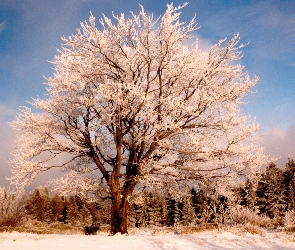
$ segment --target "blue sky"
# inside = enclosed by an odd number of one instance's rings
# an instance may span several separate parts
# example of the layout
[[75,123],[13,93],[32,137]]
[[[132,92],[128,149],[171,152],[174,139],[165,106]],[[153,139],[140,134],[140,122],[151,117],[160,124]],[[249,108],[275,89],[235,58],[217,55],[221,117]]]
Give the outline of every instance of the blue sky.
[[[259,133],[264,135],[260,140],[261,145],[265,147],[265,152],[279,158],[278,164],[283,166],[289,156],[295,157],[295,0],[269,0],[265,1],[253,0],[191,0],[188,5],[182,11],[182,21],[188,21],[195,15],[200,28],[196,33],[203,47],[207,47],[226,37],[230,38],[239,31],[242,43],[251,43],[243,49],[244,55],[241,62],[252,76],[258,75],[260,80],[253,90],[255,94],[250,95],[247,99],[248,104],[242,107],[243,112],[255,117],[261,128]],[[61,37],[73,34],[80,25],[80,21],[88,20],[91,11],[97,19],[103,14],[110,17],[113,10],[115,14],[136,12],[140,9],[139,4],[143,5],[148,13],[154,13],[155,18],[164,12],[169,1],[156,0],[24,0],[0,0],[0,152],[0,184],[5,182],[3,176],[9,176],[9,168],[6,161],[11,157],[10,152],[15,146],[15,133],[6,123],[13,120],[20,106],[29,105],[25,102],[37,96],[43,97],[46,92],[45,78],[53,74],[52,66],[49,62],[57,53],[56,49],[61,47]],[[175,5],[182,4],[186,1],[173,1]]]

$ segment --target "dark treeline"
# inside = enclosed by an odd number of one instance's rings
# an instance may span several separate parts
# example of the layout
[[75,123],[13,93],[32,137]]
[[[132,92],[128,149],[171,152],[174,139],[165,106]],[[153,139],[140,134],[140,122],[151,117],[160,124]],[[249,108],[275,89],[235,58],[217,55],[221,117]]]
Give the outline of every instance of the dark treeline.
[[[280,226],[286,225],[286,220],[295,220],[295,162],[290,158],[284,169],[282,169],[272,163],[268,165],[264,172],[256,176],[255,180],[248,179],[243,187],[233,188],[231,197],[227,197],[222,195],[218,195],[214,189],[206,188],[198,190],[192,188],[189,193],[178,199],[169,198],[165,198],[155,191],[143,191],[139,199],[135,199],[129,204],[128,222],[129,226],[134,227],[159,226],[198,225],[210,223],[225,224],[241,224],[255,221],[256,224],[263,225],[266,223],[273,225]],[[83,226],[99,224],[110,224],[110,201],[104,203],[92,201],[88,201],[77,196],[64,197],[57,193],[51,195],[46,187],[40,187],[31,192],[26,198],[25,205],[26,217],[35,220],[47,223],[59,222],[76,226]]]

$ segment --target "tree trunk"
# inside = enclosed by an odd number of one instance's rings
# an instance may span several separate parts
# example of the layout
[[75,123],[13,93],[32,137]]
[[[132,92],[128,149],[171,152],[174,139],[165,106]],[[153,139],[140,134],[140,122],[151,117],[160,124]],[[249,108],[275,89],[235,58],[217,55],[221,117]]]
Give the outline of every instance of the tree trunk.
[[110,233],[111,235],[115,235],[116,233],[127,234],[127,214],[129,205],[128,200],[124,197],[114,197],[111,208],[111,228]]

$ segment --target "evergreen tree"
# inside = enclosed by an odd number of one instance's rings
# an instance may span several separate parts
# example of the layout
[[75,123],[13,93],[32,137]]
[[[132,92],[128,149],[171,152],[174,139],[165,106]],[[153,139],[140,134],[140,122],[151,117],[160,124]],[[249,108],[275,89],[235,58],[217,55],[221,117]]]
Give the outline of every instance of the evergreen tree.
[[87,204],[83,204],[81,209],[80,210],[80,224],[84,226],[89,226],[93,224],[93,221],[92,216],[89,210],[86,205]]
[[41,195],[39,189],[36,189],[36,191],[33,197],[32,203],[33,205],[32,212],[33,210],[33,215],[34,219],[41,221],[43,221],[44,217],[45,217],[44,215],[43,200]]
[[272,219],[277,219],[279,223],[280,218],[282,218],[287,207],[285,191],[283,171],[277,167],[274,163],[271,163],[266,169],[265,173],[262,176],[258,183],[257,192],[257,198],[256,203],[258,207],[260,214],[265,215]]
[[177,226],[181,224],[182,220],[182,213],[183,203],[180,202],[175,200],[176,199],[167,199],[166,202],[167,202],[168,214],[168,226]]
[[143,191],[143,196],[142,194],[143,200],[142,204],[137,208],[140,208],[136,211],[138,215],[137,216],[138,223],[140,226],[141,227],[145,227],[150,224],[149,223],[151,210],[150,206],[151,202],[151,196],[150,192],[146,191]]
[[80,225],[80,221],[81,219],[78,207],[76,203],[75,197],[74,196],[70,196],[68,201],[67,204],[66,211],[67,209],[67,222],[72,225]]
[[51,199],[48,188],[46,187],[42,189],[41,193],[43,200],[44,217],[44,221],[48,223],[51,223],[53,220],[53,212]]
[[245,184],[245,187],[240,187],[237,195],[239,196],[239,200],[238,204],[247,207],[252,210],[255,210],[256,194],[256,190],[253,183],[252,183],[248,178]]
[[209,194],[205,194],[207,193],[203,190],[196,191],[193,187],[191,190],[191,191],[193,206],[195,210],[196,217],[196,221],[198,224],[207,223],[210,221],[211,217],[210,201]]
[[78,195],[73,196],[75,197],[75,201],[77,206],[78,206],[78,209],[79,211],[82,210],[83,205],[87,202],[80,196]]
[[137,215],[136,210],[138,209],[137,207],[137,203],[136,205],[133,201],[130,205],[129,203],[128,216],[128,227],[139,227],[139,224],[137,220]]
[[106,224],[108,223],[104,221],[100,215],[101,215],[100,210],[101,212],[101,207],[98,202],[90,201],[92,202],[87,202],[85,205],[89,211],[91,215],[92,219],[92,223],[96,225],[100,223],[102,223]]
[[283,172],[284,178],[284,183],[287,200],[287,208],[290,212],[290,210],[295,210],[295,168],[295,163],[293,159],[289,158],[288,161],[287,165],[286,163],[284,174]]
[[51,200],[48,189],[46,188],[39,187],[32,192],[29,197],[27,208],[28,214],[30,214],[33,218],[42,222],[46,222],[48,223],[52,222],[53,215],[51,203]]
[[150,207],[149,224],[155,225],[158,226],[162,226],[166,224],[167,223],[167,219],[168,213],[167,206],[164,198],[157,192],[152,192],[151,194]]
[[192,196],[187,196],[184,198],[183,205],[184,203],[182,211],[183,225],[186,225],[184,226],[195,224],[196,220],[196,216],[195,211],[193,204]]
[[66,204],[64,198],[62,197],[57,193],[55,193],[52,198],[51,202],[53,217],[53,221],[57,221],[64,222],[66,218],[65,216]]

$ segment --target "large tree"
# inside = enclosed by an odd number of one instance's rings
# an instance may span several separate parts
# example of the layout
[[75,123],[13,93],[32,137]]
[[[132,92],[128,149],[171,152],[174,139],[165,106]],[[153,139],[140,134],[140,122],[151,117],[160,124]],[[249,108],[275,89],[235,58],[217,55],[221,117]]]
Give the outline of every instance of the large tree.
[[221,40],[208,51],[198,50],[198,40],[192,37],[197,28],[194,17],[188,24],[179,21],[181,7],[174,7],[171,3],[163,16],[155,20],[145,12],[143,7],[138,15],[131,13],[131,18],[125,18],[124,14],[113,16],[114,21],[104,16],[99,21],[101,28],[97,28],[94,16],[90,16],[89,22],[81,23],[81,27],[76,34],[63,39],[63,45],[53,62],[55,71],[54,76],[48,79],[48,99],[33,99],[32,106],[44,111],[35,114],[28,108],[23,108],[16,120],[12,123],[13,127],[22,131],[18,148],[14,153],[13,179],[18,183],[28,183],[39,173],[55,167],[61,167],[67,175],[58,181],[61,187],[75,189],[80,193],[91,192],[98,196],[110,196],[112,200],[111,213],[111,235],[118,232],[127,233],[127,215],[128,205],[136,186],[156,185],[181,190],[182,185],[195,185],[199,182],[206,182],[211,178],[216,178],[221,183],[229,183],[228,179],[234,179],[251,172],[265,160],[261,148],[255,144],[255,133],[259,127],[247,116],[241,115],[239,107],[242,98],[246,96],[257,81],[256,76],[252,79],[243,70],[243,66],[233,63],[241,58],[238,34],[228,41]]

